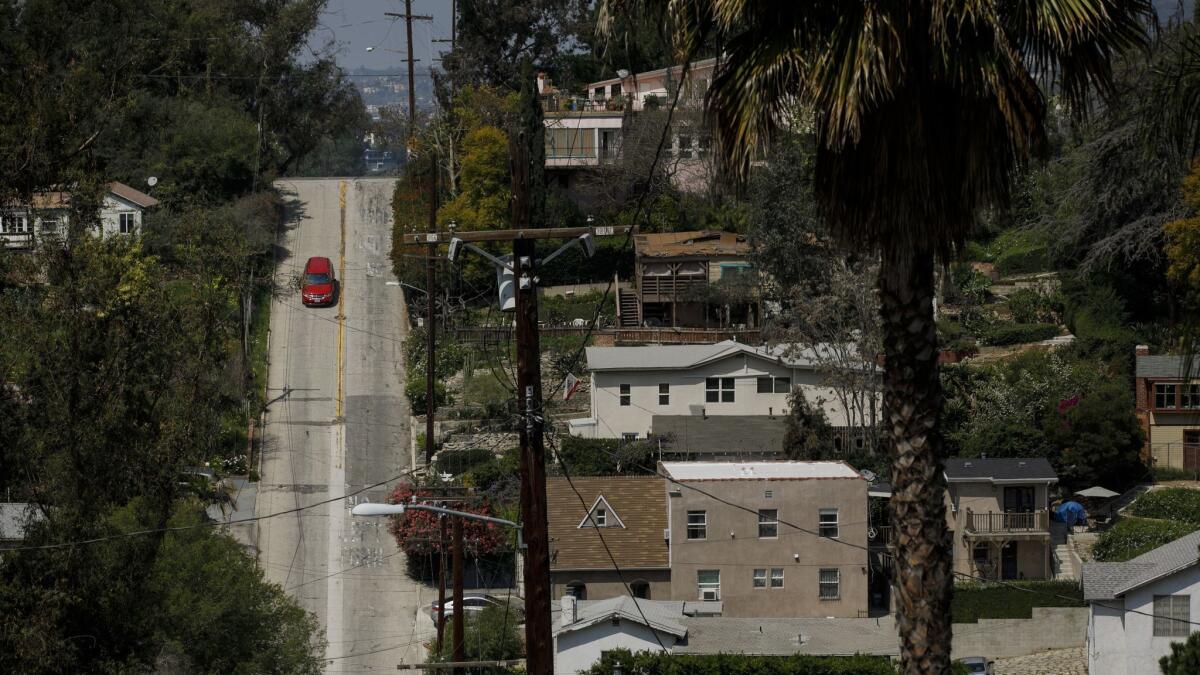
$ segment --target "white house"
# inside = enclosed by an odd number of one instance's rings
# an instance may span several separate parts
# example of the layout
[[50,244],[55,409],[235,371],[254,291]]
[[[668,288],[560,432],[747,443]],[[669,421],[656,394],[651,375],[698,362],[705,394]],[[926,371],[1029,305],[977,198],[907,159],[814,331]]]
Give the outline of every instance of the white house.
[[[30,203],[0,208],[0,240],[7,249],[31,249],[40,241],[61,237],[67,227],[70,205],[70,192],[54,191],[35,194]],[[141,230],[144,211],[158,204],[158,200],[127,185],[117,182],[110,182],[100,207],[97,233],[101,236],[122,236],[138,234]]]
[[812,349],[792,349],[785,345],[768,347],[725,341],[714,344],[623,347],[587,347],[586,354],[591,377],[591,417],[569,421],[572,435],[593,438],[645,438],[653,426],[653,418],[672,415],[717,416],[781,416],[787,413],[792,388],[799,388],[813,407],[820,402],[832,427],[848,427],[850,416],[838,401],[834,390],[825,385]]
[[[572,675],[587,670],[608,651],[621,648],[633,651],[669,651],[681,640],[686,638],[687,630],[681,623],[684,613],[684,602],[637,600],[628,596],[620,596],[593,602],[582,602],[570,595],[564,595],[561,600],[559,619],[554,633],[555,653],[554,674],[559,675]],[[708,605],[720,603],[689,603],[695,605]]]
[[1087,636],[1089,671],[1090,675],[1130,675],[1159,672],[1158,659],[1170,653],[1170,644],[1184,641],[1200,624],[1200,533],[1196,532],[1125,562],[1115,563],[1084,563],[1082,577],[1084,598],[1089,604],[1090,612]]

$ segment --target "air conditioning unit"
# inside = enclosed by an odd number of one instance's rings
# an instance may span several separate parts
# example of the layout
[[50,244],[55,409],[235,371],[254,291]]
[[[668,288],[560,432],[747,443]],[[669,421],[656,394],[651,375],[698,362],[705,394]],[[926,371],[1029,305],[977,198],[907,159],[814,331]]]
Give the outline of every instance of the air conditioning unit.
[[712,589],[708,589],[703,591],[701,597],[702,601],[711,601],[713,602],[718,601],[718,591]]

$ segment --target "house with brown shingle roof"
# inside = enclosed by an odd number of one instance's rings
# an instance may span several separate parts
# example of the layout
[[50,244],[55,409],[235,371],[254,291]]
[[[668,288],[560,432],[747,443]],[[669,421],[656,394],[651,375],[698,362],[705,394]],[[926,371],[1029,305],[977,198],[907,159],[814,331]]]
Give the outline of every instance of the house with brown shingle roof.
[[[547,498],[551,560],[552,596],[557,599],[568,593],[580,599],[596,600],[629,595],[625,583],[638,598],[665,599],[670,598],[670,567],[666,537],[667,519],[666,489],[663,479],[657,476],[604,476],[600,477],[572,477],[573,489],[565,478],[547,478]],[[617,572],[613,564],[614,557],[622,572]]]
[[[70,215],[70,191],[55,190],[34,194],[28,203],[15,204],[0,208],[0,241],[5,249],[32,249],[41,241],[58,239],[64,236]],[[94,228],[95,233],[104,236],[130,236],[141,232],[144,212],[158,204],[158,200],[130,186],[115,181],[109,183],[101,203]]]
[[760,323],[761,313],[756,286],[746,283],[752,271],[750,243],[745,235],[718,231],[661,232],[634,235],[636,291],[620,291],[619,304],[621,325],[657,325],[708,328],[741,327],[753,329]]

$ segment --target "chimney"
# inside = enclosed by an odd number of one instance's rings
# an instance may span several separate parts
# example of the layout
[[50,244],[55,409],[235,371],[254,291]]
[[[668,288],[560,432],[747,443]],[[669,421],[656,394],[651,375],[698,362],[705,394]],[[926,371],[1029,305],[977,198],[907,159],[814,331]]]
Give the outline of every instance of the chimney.
[[1140,344],[1135,347],[1135,356],[1147,356],[1150,354],[1149,345]]
[[561,605],[560,617],[561,625],[564,627],[578,621],[577,599],[568,592],[562,596],[560,601]]

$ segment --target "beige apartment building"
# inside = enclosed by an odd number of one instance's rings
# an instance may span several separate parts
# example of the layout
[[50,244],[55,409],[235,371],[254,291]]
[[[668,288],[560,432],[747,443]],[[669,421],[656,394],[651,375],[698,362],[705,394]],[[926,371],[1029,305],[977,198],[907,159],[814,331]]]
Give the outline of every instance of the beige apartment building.
[[[565,478],[551,477],[547,479],[548,532],[550,539],[552,595],[557,600],[568,594],[580,600],[600,600],[634,594],[637,598],[664,600],[670,597],[670,574],[667,543],[664,534],[667,527],[665,481],[657,476],[572,477],[574,490]],[[621,568],[620,574],[614,567],[613,558]]]
[[722,602],[724,617],[867,617],[868,605],[867,479],[843,462],[764,461],[760,462],[660,462],[660,472],[669,478],[666,485],[670,548],[670,599]]
[[1052,487],[1059,479],[1046,458],[948,458],[945,467],[947,486],[947,514],[953,540],[953,572],[989,579],[1048,579],[1053,577],[1049,498]]

